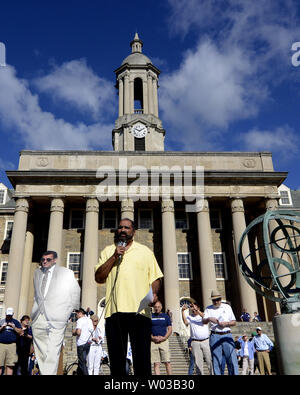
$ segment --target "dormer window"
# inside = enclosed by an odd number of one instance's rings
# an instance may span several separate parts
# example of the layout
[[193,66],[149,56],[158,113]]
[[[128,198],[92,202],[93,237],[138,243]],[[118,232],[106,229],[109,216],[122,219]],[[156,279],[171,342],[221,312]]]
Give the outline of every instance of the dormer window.
[[292,203],[290,193],[288,190],[283,190],[279,192],[281,197],[279,201],[279,204],[282,205],[292,205]]

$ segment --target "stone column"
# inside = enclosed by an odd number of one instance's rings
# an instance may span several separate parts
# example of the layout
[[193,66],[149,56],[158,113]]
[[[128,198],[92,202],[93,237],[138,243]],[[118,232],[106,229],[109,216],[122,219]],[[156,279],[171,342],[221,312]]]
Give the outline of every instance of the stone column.
[[121,219],[127,218],[132,220],[133,222],[134,220],[134,203],[132,199],[125,199],[121,201]]
[[148,104],[149,114],[153,114],[153,90],[152,81],[152,77],[150,73],[149,72],[147,77],[148,79]]
[[129,75],[127,74],[125,74],[124,79],[124,114],[129,114],[130,110],[130,100],[129,83]]
[[50,210],[50,219],[48,237],[47,250],[56,251],[58,256],[57,264],[63,266],[64,266],[62,259],[62,248],[63,226],[64,206],[64,202],[62,198],[52,198]]
[[134,81],[130,81],[129,83],[130,89],[130,114],[134,114]]
[[121,77],[119,80],[119,117],[124,115],[124,87],[123,80]]
[[94,268],[98,260],[98,233],[99,211],[99,203],[97,198],[92,197],[87,199],[86,206],[85,232],[84,239],[84,250],[82,274],[82,305],[85,309],[89,306],[95,313],[97,310],[97,287],[94,276]]
[[[237,254],[239,242],[243,233],[246,228],[246,224],[244,212],[244,207],[242,199],[237,198],[231,201],[231,206],[233,227],[235,248],[236,254],[236,262],[237,260]],[[245,308],[250,314],[252,316],[254,312],[258,311],[256,296],[255,292],[246,281],[239,268],[237,267],[239,287],[241,302],[241,308]],[[250,251],[249,248],[248,239],[246,238],[244,243],[243,252],[244,256],[248,255]],[[252,269],[252,265],[248,262],[248,266]]]
[[27,229],[25,239],[24,256],[22,268],[22,280],[20,292],[20,298],[19,305],[18,318],[25,314],[30,314],[30,311],[28,309],[28,304],[30,289],[32,286],[32,280],[31,276],[32,266],[32,260],[34,239],[33,228],[33,224],[28,222]]
[[25,243],[25,239],[29,208],[29,203],[27,198],[20,198],[17,199],[14,217],[14,222],[11,240],[8,262],[7,280],[6,282],[4,302],[4,308],[13,307],[14,309],[16,318],[18,317],[20,293],[22,278],[22,268],[24,256]]
[[174,210],[174,202],[171,200],[163,200],[161,205],[162,213],[162,227],[163,259],[163,263],[165,306],[165,310],[169,309],[173,314],[173,332],[180,333],[181,328],[180,303],[178,265],[176,242],[176,240]]
[[202,295],[203,309],[207,306],[211,304],[211,291],[217,288],[214,260],[211,228],[209,212],[209,204],[207,199],[204,199],[203,206],[202,210],[197,213],[198,237],[198,241],[200,261],[201,290]]
[[143,79],[143,112],[144,114],[148,114],[149,113],[148,104],[148,90],[147,81],[144,81]]
[[153,98],[154,114],[157,118],[158,116],[158,99],[157,84],[158,82],[156,78],[154,78],[153,81]]
[[[270,198],[266,200],[266,210],[274,211],[278,209],[278,200]],[[285,242],[284,241],[285,237],[282,231],[277,231],[275,237],[279,246],[284,247]],[[285,259],[285,256],[276,247],[272,245],[271,250],[272,256],[278,258]],[[279,302],[274,302],[271,308],[271,312],[273,317],[277,310],[279,313],[281,310]],[[274,220],[269,221],[269,231],[270,237],[275,228],[280,225]],[[288,273],[287,269],[283,265],[275,266],[277,269],[279,275],[283,275]],[[288,276],[281,279],[283,286],[285,286],[289,283],[290,277]],[[290,258],[287,258],[288,263]]]

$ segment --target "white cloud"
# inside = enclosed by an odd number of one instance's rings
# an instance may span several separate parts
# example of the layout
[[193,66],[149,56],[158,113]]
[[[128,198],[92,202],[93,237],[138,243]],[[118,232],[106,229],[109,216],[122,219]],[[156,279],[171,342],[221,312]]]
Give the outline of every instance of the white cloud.
[[239,48],[232,48],[224,51],[217,48],[215,44],[207,39],[202,41],[194,51],[187,51],[179,69],[167,76],[162,76],[160,83],[160,104],[163,120],[169,123],[170,132],[168,137],[181,140],[187,149],[197,146],[202,149],[208,149],[212,143],[212,138],[216,136],[221,129],[226,129],[231,122],[252,117],[258,112],[258,104],[267,97],[267,90],[257,82],[253,80],[253,70],[252,66]]
[[222,149],[220,134],[224,137],[233,123],[245,119],[252,119],[258,116],[264,105],[272,100],[270,92],[274,84],[278,84],[285,79],[294,78],[291,72],[291,43],[300,37],[299,19],[296,15],[296,1],[290,0],[285,2],[268,0],[255,1],[249,0],[169,0],[170,9],[169,30],[184,40],[190,31],[199,35],[198,46],[185,52],[182,63],[178,69],[170,74],[161,77],[160,102],[163,120],[169,131],[166,139],[182,142],[184,149]]
[[242,142],[244,149],[251,151],[271,151],[275,153],[280,153],[282,159],[289,159],[299,153],[299,137],[294,130],[287,125],[285,125],[272,130],[260,130],[255,128],[241,135],[239,139]]
[[66,62],[59,66],[55,66],[53,70],[48,74],[42,77],[35,79],[34,83],[40,92],[44,92],[51,95],[52,98],[57,101],[62,101],[71,105],[81,112],[88,112],[96,119],[100,119],[106,114],[111,114],[115,106],[114,100],[115,94],[113,83],[102,78],[95,74],[92,69],[88,67],[85,59],[79,59]]
[[15,168],[15,164],[13,162],[0,158],[0,171],[2,171]]
[[111,132],[113,125],[99,122],[89,125],[82,123],[73,124],[61,119],[56,118],[54,114],[42,110],[39,104],[39,97],[30,91],[28,81],[19,79],[14,68],[10,66],[0,68],[0,121],[13,135],[12,140],[21,142],[28,149],[90,149],[95,147],[105,149],[111,146]]

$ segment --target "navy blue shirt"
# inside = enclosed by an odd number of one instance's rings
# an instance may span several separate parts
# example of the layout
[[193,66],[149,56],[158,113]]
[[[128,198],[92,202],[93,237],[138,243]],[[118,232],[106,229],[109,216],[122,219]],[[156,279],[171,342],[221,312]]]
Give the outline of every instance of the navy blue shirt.
[[[17,339],[17,335],[18,336],[16,332],[12,327],[8,326],[6,326],[0,333],[0,343],[7,344],[16,343]],[[22,328],[20,322],[12,318],[12,319],[8,321],[5,319],[0,320],[0,327],[6,322],[12,322],[16,327],[21,329]]]
[[152,335],[155,336],[165,336],[167,332],[167,327],[172,325],[171,320],[168,314],[164,313],[156,314],[158,313],[152,313]]

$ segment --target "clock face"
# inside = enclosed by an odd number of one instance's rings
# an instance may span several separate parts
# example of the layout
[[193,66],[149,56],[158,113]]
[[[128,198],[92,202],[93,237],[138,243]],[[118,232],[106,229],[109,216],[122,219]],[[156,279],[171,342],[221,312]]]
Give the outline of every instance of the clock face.
[[131,129],[132,132],[134,137],[138,138],[142,138],[146,136],[148,132],[147,128],[144,124],[140,123],[136,123],[138,124],[133,125]]

